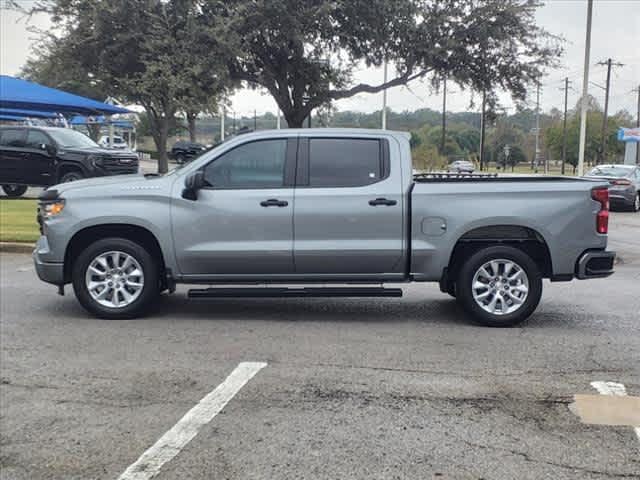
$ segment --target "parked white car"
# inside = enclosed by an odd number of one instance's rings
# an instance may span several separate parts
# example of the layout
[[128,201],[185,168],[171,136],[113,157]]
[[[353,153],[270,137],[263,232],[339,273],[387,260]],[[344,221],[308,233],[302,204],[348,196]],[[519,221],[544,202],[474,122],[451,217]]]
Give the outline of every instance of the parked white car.
[[458,160],[460,161],[455,161],[449,164],[447,168],[448,172],[461,173],[473,173],[475,169],[474,164],[471,162],[463,160]]
[[109,135],[104,135],[99,138],[98,144],[104,148],[108,148],[123,150],[129,149],[129,147],[123,138],[119,136],[113,136],[113,146],[109,147]]

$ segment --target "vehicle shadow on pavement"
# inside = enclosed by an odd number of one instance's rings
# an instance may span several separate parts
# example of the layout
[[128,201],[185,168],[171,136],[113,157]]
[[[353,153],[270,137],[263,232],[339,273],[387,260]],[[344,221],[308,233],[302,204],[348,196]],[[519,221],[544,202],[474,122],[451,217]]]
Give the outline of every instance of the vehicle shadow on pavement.
[[263,321],[343,323],[347,322],[382,323],[398,323],[407,322],[440,325],[457,325],[478,326],[455,300],[448,298],[424,300],[354,299],[337,298],[319,299],[207,299],[189,300],[181,294],[171,296],[163,296],[154,312],[148,318],[174,318],[184,317],[190,319]]

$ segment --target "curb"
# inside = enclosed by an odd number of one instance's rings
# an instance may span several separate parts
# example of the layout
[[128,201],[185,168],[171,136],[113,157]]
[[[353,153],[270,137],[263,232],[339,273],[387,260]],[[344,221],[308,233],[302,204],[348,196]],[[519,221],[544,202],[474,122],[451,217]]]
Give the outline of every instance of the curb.
[[0,242],[0,252],[7,253],[16,253],[31,254],[35,248],[35,244],[30,243],[8,242]]

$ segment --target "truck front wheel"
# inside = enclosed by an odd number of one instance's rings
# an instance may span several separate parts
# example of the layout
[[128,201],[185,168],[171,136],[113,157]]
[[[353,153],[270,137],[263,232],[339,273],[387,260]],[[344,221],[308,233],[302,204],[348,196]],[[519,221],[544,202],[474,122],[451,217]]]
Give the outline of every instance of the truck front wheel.
[[77,257],[72,269],[72,279],[75,295],[82,306],[88,311],[99,318],[112,319],[125,319],[134,318],[144,314],[155,302],[159,294],[159,270],[157,262],[142,246],[130,240],[122,238],[105,238],[92,243]]
[[481,324],[493,327],[510,327],[518,324],[530,316],[536,308],[540,300],[542,292],[542,276],[535,262],[524,252],[516,248],[505,246],[495,246],[482,249],[474,254],[460,269],[456,285],[457,298],[465,309]]

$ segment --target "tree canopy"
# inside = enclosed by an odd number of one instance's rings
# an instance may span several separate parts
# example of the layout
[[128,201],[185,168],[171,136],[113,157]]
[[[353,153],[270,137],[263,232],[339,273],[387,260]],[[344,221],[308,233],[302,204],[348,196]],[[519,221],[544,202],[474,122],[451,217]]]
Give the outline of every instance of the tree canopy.
[[54,24],[61,33],[53,39],[49,37],[44,41],[51,46],[28,64],[25,73],[41,82],[51,69],[49,65],[60,64],[59,71],[71,65],[74,70],[62,73],[68,78],[70,73],[78,74],[81,79],[92,78],[101,85],[106,85],[110,94],[128,102],[140,104],[145,108],[159,155],[159,171],[167,171],[166,142],[170,126],[177,112],[199,111],[224,95],[229,84],[228,70],[215,46],[206,35],[198,0],[110,0],[106,2],[83,0],[42,0],[35,3],[31,12],[44,11],[49,13]]
[[[545,67],[553,65],[561,52],[558,40],[536,25],[534,15],[539,3],[535,0],[310,0],[226,0],[203,0],[203,13],[213,42],[223,44],[232,77],[266,89],[272,94],[290,126],[299,127],[312,110],[327,102],[363,93],[375,93],[389,87],[405,84],[416,78],[429,76],[435,85],[445,76],[465,87],[488,92],[490,103],[496,102],[495,89],[505,89],[517,100],[523,100],[528,86],[539,79]],[[354,83],[354,70],[362,65],[379,66],[386,61],[394,64],[397,75],[384,84]]]

